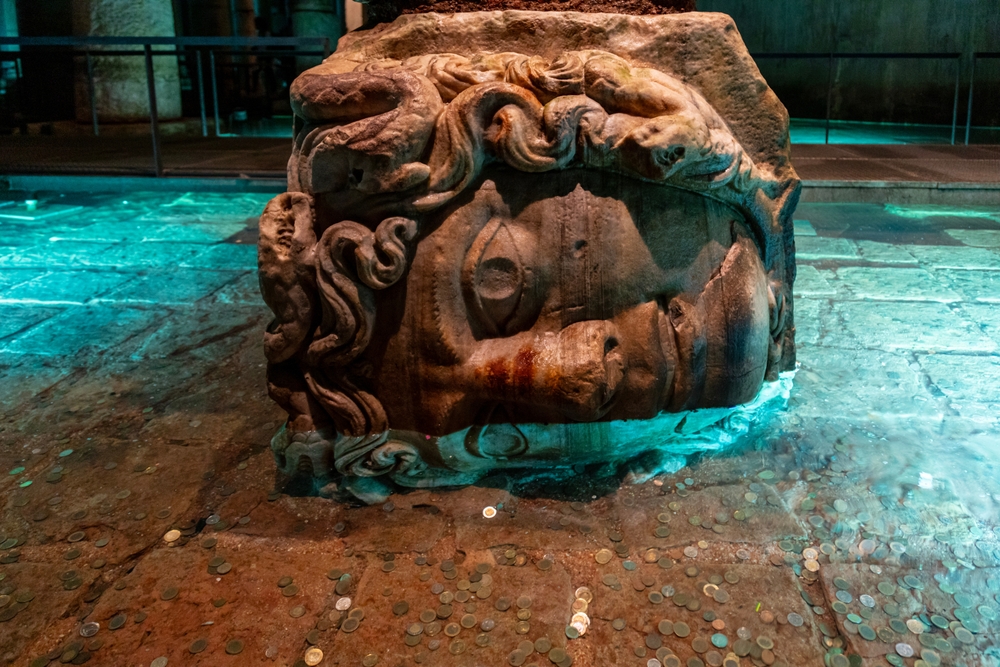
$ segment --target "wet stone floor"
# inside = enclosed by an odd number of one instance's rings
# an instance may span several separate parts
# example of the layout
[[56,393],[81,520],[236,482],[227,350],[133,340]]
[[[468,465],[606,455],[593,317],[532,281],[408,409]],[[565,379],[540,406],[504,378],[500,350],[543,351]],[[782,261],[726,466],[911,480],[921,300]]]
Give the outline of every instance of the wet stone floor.
[[622,484],[618,470],[586,469],[569,485],[497,476],[461,490],[423,490],[393,495],[383,506],[350,507],[300,493],[295,481],[278,477],[268,444],[283,415],[265,398],[261,330],[268,318],[255,289],[254,225],[266,195],[160,193],[147,195],[41,197],[36,211],[0,205],[0,292],[0,663],[16,665],[168,665],[601,666],[987,666],[1000,661],[1000,211],[803,203],[797,213],[798,278],[795,303],[800,363],[788,409],[754,430],[739,449],[693,460],[681,471],[641,485]]

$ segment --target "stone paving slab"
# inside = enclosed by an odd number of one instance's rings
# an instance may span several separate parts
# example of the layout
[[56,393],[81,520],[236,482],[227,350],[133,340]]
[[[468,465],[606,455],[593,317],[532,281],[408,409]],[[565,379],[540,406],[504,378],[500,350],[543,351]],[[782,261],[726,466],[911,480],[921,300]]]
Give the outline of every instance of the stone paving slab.
[[808,296],[812,297],[831,296],[837,294],[837,290],[830,284],[829,279],[836,277],[831,271],[821,271],[810,265],[805,264],[797,267],[796,278],[794,290],[795,296]]
[[0,304],[0,340],[10,337],[62,312],[60,307],[40,307],[36,305],[14,304]]
[[995,305],[964,303],[961,307],[961,311],[963,315],[978,326],[991,338],[1000,344],[1000,309]]
[[803,298],[796,294],[794,305],[796,336],[797,345],[818,345],[821,333],[820,319],[822,310],[828,312],[830,308],[828,301],[811,298]]
[[62,305],[80,305],[88,303],[134,279],[134,275],[103,271],[62,271],[45,274],[27,282],[5,290],[0,295],[0,303],[28,303]]
[[944,408],[928,389],[922,370],[907,355],[885,351],[814,347],[801,352],[798,357],[801,366],[791,398],[797,414],[821,417],[835,412],[845,416],[864,417],[872,414],[891,415],[905,418],[942,419]]
[[914,256],[920,263],[936,269],[963,269],[1000,270],[1000,253],[988,249],[963,246],[914,245],[904,246],[905,250]]
[[996,229],[949,229],[944,232],[955,239],[968,246],[986,248],[1000,248],[1000,230]]
[[1000,303],[1000,272],[994,271],[954,270],[942,270],[937,272],[958,292],[964,295],[966,299],[987,303]]
[[941,278],[923,269],[915,268],[904,268],[882,269],[863,267],[845,267],[837,270],[838,279],[858,298],[883,301],[933,301],[947,303],[962,300],[961,296],[946,286]]
[[208,296],[238,276],[235,272],[185,270],[167,273],[159,272],[137,278],[101,296],[97,302],[136,305],[153,305],[161,307],[189,306]]
[[257,250],[255,245],[225,244],[217,244],[209,247],[203,252],[182,261],[180,266],[196,268],[211,268],[215,270],[230,270],[255,271],[257,267]]
[[998,348],[995,342],[984,335],[975,324],[965,319],[959,311],[953,310],[944,304],[923,302],[911,303],[888,302],[880,303],[856,302],[839,302],[834,305],[834,313],[841,318],[845,332],[866,348],[890,351],[904,350],[946,352],[996,352]]
[[271,312],[266,307],[260,292],[259,282],[256,272],[241,273],[237,278],[224,286],[212,295],[212,300],[219,305],[227,306],[234,305],[238,306],[249,305],[257,306],[263,312]]
[[820,236],[812,237],[807,236],[796,239],[796,255],[797,261],[842,260],[859,260],[858,250],[853,241],[849,239],[824,237]]
[[858,240],[857,244],[861,258],[866,261],[879,264],[902,265],[915,265],[918,263],[916,258],[911,254],[897,245],[867,240]]
[[33,245],[26,248],[16,247],[8,247],[6,251],[0,251],[0,269],[16,268],[55,269],[79,269],[99,267],[108,265],[102,256],[112,248],[111,244],[98,243],[55,242]]
[[951,406],[965,417],[981,420],[993,421],[1000,420],[1000,358],[992,357],[957,355],[918,355],[919,363],[934,384],[951,402]]
[[0,351],[24,354],[65,357],[74,355],[85,349],[99,353],[122,343],[150,326],[148,319],[140,310],[97,306],[83,306],[48,319],[17,337],[0,343]]

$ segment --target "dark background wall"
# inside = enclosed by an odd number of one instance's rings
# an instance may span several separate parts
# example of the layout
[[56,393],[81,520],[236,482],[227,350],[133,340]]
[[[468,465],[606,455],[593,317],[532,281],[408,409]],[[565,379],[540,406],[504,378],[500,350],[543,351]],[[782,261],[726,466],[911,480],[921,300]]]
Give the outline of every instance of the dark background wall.
[[[784,52],[962,52],[962,83],[959,108],[960,122],[964,123],[968,76],[972,51],[1000,51],[1000,0],[770,0],[761,3],[744,0],[698,0],[698,10],[723,12],[732,15],[751,53]],[[954,98],[955,62],[843,60],[834,71],[832,117],[855,120],[936,123],[950,123]],[[826,112],[827,61],[757,61],[762,73],[795,117],[822,118]],[[1000,124],[1000,61],[978,61],[973,123],[986,126]]]

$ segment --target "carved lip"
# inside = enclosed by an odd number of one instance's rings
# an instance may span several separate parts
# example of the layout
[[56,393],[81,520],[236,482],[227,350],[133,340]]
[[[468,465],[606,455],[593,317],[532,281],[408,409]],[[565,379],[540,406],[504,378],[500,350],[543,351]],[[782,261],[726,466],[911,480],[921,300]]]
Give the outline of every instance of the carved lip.
[[678,343],[676,331],[665,308],[665,298],[657,298],[657,321],[659,332],[660,352],[664,362],[668,369],[669,374],[663,385],[659,402],[659,411],[664,411],[668,409],[674,398],[677,377],[680,370],[680,358],[678,352]]

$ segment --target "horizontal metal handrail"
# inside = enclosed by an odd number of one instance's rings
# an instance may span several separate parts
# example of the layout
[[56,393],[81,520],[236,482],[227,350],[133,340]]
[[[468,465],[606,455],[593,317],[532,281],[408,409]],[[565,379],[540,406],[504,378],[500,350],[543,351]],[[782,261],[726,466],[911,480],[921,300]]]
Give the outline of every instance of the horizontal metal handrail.
[[[259,58],[264,57],[313,56],[320,56],[326,53],[321,50],[297,50],[267,51],[231,50],[224,51],[225,55],[252,55]],[[134,56],[141,56],[145,55],[145,50],[121,50],[109,51],[84,49],[73,52],[73,55],[80,56],[92,55],[97,57]],[[193,50],[155,50],[151,53],[155,56],[174,56],[187,57]],[[19,51],[0,51],[0,61],[11,61],[23,58],[27,54]]]
[[[826,102],[825,133],[824,143],[829,143],[833,86],[834,62],[843,59],[922,59],[955,60],[956,66],[952,121],[951,144],[955,144],[957,128],[962,53],[956,52],[778,52],[770,53],[750,54],[755,59],[828,59],[828,76]],[[971,119],[972,85],[970,81],[969,114]],[[968,144],[969,127],[967,119],[966,144]]]
[[[208,135],[204,87],[202,76],[202,53],[207,50],[210,61],[212,96],[216,136],[220,136],[220,118],[216,74],[216,50],[222,50],[228,56],[244,55],[268,58],[281,58],[291,56],[329,56],[331,39],[323,36],[279,37],[227,37],[79,36],[19,37],[0,37],[0,46],[32,47],[30,51],[6,49],[0,50],[0,61],[19,61],[39,51],[61,51],[70,48],[72,55],[86,57],[88,86],[94,135],[100,135],[95,97],[93,57],[110,57],[143,56],[146,61],[146,72],[155,173],[159,177],[163,172],[152,60],[157,56],[172,56],[184,58],[195,56],[203,137]],[[127,47],[141,46],[142,50],[125,48],[108,49],[103,47]],[[172,49],[153,49],[154,46],[175,47]],[[310,46],[320,46],[315,50],[304,48]]]
[[752,58],[776,58],[801,59],[840,58],[863,59],[869,58],[878,59],[949,59],[960,58],[962,54],[954,52],[922,52],[918,53],[906,52],[774,52],[770,53],[751,53]]
[[239,46],[296,46],[306,44],[329,45],[330,37],[314,36],[292,37],[149,37],[136,36],[130,37],[80,36],[58,36],[56,37],[0,37],[0,45],[39,46],[82,46],[153,45],[193,46],[212,47]]

